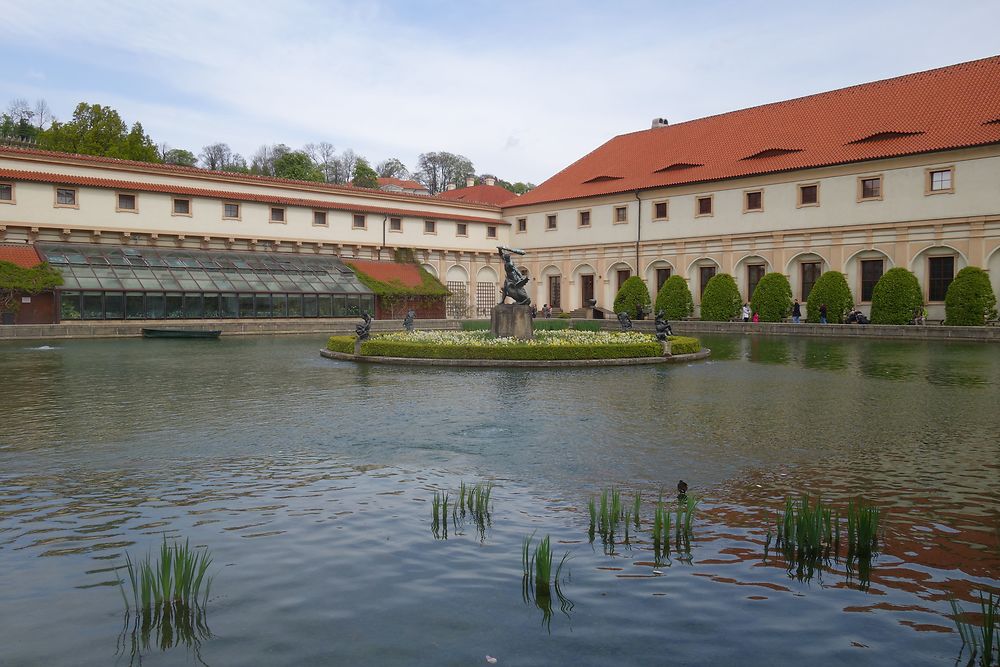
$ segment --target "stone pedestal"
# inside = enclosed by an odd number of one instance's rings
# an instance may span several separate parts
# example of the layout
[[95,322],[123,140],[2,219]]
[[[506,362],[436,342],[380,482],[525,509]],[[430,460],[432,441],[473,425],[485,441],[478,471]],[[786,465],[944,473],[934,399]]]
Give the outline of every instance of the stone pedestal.
[[663,356],[667,357],[672,356],[671,342],[668,340],[664,341],[660,341],[663,348]]
[[496,337],[512,337],[524,340],[534,339],[530,305],[499,304],[493,308],[491,319],[491,332]]

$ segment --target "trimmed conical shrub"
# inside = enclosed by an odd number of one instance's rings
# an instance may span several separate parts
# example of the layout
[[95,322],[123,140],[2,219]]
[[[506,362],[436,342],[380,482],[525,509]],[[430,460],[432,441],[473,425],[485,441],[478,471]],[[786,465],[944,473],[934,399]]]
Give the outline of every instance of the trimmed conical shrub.
[[820,276],[810,291],[807,302],[807,321],[813,323],[820,323],[820,307],[824,302],[827,306],[827,322],[832,323],[843,323],[845,315],[854,305],[853,297],[844,275],[838,271],[827,271]]
[[764,275],[758,283],[752,296],[750,305],[753,312],[758,313],[760,320],[766,322],[778,322],[790,314],[792,298],[791,288],[787,278],[782,273],[772,272]]
[[709,280],[702,295],[700,316],[703,321],[729,321],[738,316],[742,304],[739,292],[735,281],[731,275],[724,273],[718,273]]
[[648,289],[644,281],[637,276],[632,276],[624,281],[614,300],[614,309],[615,313],[627,312],[631,318],[637,318],[640,306],[644,313],[648,313],[651,301]]
[[684,278],[678,275],[672,275],[663,285],[657,295],[654,308],[656,312],[663,310],[667,319],[680,319],[691,316],[694,310],[692,295]]
[[988,274],[982,268],[970,266],[961,270],[950,284],[946,294],[945,303],[946,320],[944,324],[954,326],[984,326],[987,320],[996,319],[998,314],[996,307],[997,300],[992,288]]
[[923,308],[923,299],[921,289],[916,276],[907,269],[900,267],[895,267],[883,274],[873,289],[870,321],[874,324],[908,324],[913,320],[915,310]]

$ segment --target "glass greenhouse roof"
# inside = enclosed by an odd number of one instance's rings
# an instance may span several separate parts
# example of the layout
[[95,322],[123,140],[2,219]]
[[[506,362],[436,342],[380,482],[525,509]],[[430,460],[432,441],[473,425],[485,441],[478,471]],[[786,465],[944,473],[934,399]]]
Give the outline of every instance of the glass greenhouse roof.
[[352,270],[334,256],[308,256],[284,254],[230,251],[209,251],[109,245],[38,243],[37,248],[49,264],[58,269],[65,281],[61,289],[145,290],[173,290],[222,292],[325,293],[371,294],[370,290],[359,281]]

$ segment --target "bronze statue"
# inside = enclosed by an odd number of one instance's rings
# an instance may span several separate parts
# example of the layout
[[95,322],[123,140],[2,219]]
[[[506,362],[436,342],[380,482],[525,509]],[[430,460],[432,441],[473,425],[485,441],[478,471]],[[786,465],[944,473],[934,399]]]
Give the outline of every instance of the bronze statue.
[[655,328],[657,340],[661,342],[667,342],[667,337],[672,335],[672,329],[668,321],[665,317],[664,311],[662,309],[657,312],[655,320]]
[[504,264],[505,278],[501,292],[500,305],[504,304],[507,297],[511,298],[516,305],[531,305],[531,300],[524,288],[530,278],[522,274],[513,263],[511,254],[525,255],[524,251],[497,245],[498,252]]
[[403,321],[403,325],[405,330],[411,334],[414,330],[414,326],[415,312],[413,309],[409,309]]
[[623,311],[617,315],[619,321],[621,325],[621,331],[633,331],[633,326],[632,322],[627,312]]
[[366,311],[362,313],[363,323],[356,325],[356,332],[357,340],[362,341],[368,340],[370,336],[370,328],[374,318]]

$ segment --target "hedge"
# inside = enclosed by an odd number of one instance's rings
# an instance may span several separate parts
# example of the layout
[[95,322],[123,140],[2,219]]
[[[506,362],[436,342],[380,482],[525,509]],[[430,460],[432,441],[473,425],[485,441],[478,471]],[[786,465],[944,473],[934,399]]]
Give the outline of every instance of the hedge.
[[[572,323],[565,321],[569,317],[560,319],[540,319],[536,318],[533,323],[533,330],[538,331],[550,331],[570,329],[582,331],[596,331],[600,330],[600,325],[595,322],[578,322]],[[463,331],[479,331],[490,330],[492,323],[488,320],[465,320],[460,323],[460,329]]]
[[998,315],[996,307],[997,300],[992,288],[988,274],[979,267],[969,266],[960,271],[951,283],[946,293],[945,304],[946,318],[944,324],[952,326],[984,326],[987,321],[996,319]]
[[564,320],[554,319],[536,319],[533,323],[533,330],[538,331],[546,330],[544,331],[564,330],[569,328],[570,323]]
[[736,282],[731,275],[724,273],[717,273],[708,282],[702,296],[700,316],[703,321],[730,321],[739,315],[742,303]]
[[854,300],[844,275],[838,271],[827,271],[821,275],[812,288],[809,294],[806,306],[807,310],[807,321],[813,323],[820,323],[820,305],[824,303],[827,305],[827,322],[832,323],[843,323],[845,315],[854,306]]
[[331,336],[328,341],[327,349],[331,351],[349,354],[353,354],[354,350],[355,336]]
[[680,275],[672,275],[663,285],[657,295],[655,302],[654,313],[663,310],[667,319],[682,319],[693,315],[693,299],[686,281]]
[[601,327],[599,323],[595,321],[580,321],[578,322],[574,322],[570,327],[571,330],[582,331],[588,331],[595,332],[601,330]]
[[465,320],[460,323],[460,327],[462,331],[473,331],[490,330],[491,326],[490,320]]
[[782,273],[772,272],[764,275],[758,283],[753,293],[750,304],[752,311],[758,314],[760,321],[769,322],[780,322],[790,313],[792,300],[791,288],[787,278]]
[[632,318],[637,318],[640,306],[647,315],[651,301],[648,288],[643,280],[637,276],[632,276],[624,281],[615,297],[613,305],[615,313],[626,312]]
[[923,298],[921,289],[916,277],[913,273],[902,267],[895,267],[883,274],[873,289],[870,320],[874,324],[894,324],[898,325],[910,323],[914,317],[914,311],[923,307]]
[[699,339],[693,337],[679,336],[669,336],[668,339],[671,343],[671,352],[673,355],[684,354],[690,354],[695,353],[701,350],[701,344]]
[[662,346],[657,342],[611,345],[516,345],[500,347],[490,347],[467,345],[438,345],[371,339],[362,343],[361,354],[367,356],[442,359],[530,360],[572,360],[653,357],[662,356]]

